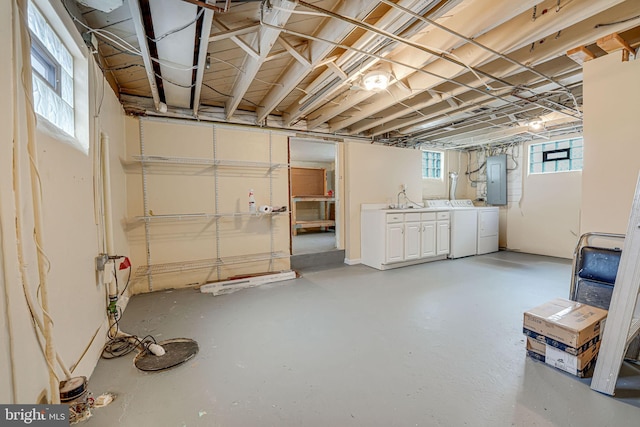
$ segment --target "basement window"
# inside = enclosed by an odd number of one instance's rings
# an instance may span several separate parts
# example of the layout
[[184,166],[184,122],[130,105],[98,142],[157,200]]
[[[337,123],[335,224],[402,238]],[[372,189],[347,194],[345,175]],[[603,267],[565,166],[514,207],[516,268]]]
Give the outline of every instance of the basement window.
[[581,171],[583,167],[583,137],[568,139],[530,145],[529,150],[529,174],[551,173],[573,171]]
[[426,151],[422,151],[422,179],[442,179],[442,171],[441,167],[442,161],[442,152]]
[[31,56],[33,91],[33,102],[35,112],[69,136],[75,136],[74,103],[73,56],[54,31],[38,8],[33,4],[29,2],[28,13],[28,23],[31,34]]

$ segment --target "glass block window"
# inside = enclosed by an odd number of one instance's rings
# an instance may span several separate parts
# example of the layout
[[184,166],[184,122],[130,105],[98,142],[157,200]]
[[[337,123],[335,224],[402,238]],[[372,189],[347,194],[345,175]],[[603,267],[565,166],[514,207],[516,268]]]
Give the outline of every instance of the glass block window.
[[442,152],[424,151],[422,153],[422,178],[441,179],[442,177],[442,171],[441,167],[442,163]]
[[73,82],[73,58],[69,51],[55,33],[42,14],[33,4],[29,2],[28,13],[28,23],[32,38],[31,54],[34,108],[36,113],[44,118],[69,135],[74,137]]
[[583,167],[583,138],[577,138],[530,145],[529,150],[529,174],[564,172],[567,171],[581,171]]

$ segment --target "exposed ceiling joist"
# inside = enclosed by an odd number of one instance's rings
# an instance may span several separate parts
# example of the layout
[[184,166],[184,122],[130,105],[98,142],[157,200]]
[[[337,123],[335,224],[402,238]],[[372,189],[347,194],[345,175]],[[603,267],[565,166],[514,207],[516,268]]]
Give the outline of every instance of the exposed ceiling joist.
[[284,38],[280,37],[278,41],[292,56],[304,65],[309,66],[311,65],[310,61],[299,52],[297,51],[295,47],[285,40]]
[[[209,42],[214,42],[238,36],[255,32],[261,27],[259,23],[254,24],[250,24],[237,28],[224,30],[210,36],[209,38]],[[216,20],[215,24],[218,27],[226,28],[223,24]]]
[[136,34],[147,77],[148,79],[154,104],[156,110],[160,110],[160,105],[161,99],[159,89],[156,80],[156,70],[159,70],[159,65],[153,62],[149,49],[148,41],[142,14],[138,0],[128,0],[128,4]]
[[[610,3],[617,3],[621,1],[614,1],[604,5],[600,0],[585,0],[578,3],[574,2],[567,3],[559,13],[550,12],[533,21],[528,11],[476,38],[478,42],[500,52],[508,53],[529,44],[534,43],[569,26],[581,21],[600,11],[611,7]],[[332,130],[338,130],[349,126],[366,117],[376,114],[393,105],[406,99],[395,94],[379,93],[371,103],[359,113],[349,114],[349,118],[334,120],[330,120],[330,126]],[[493,57],[492,53],[477,46],[466,44],[454,50],[451,54],[464,59],[468,66],[476,67]],[[435,74],[449,76],[458,76],[468,71],[454,63],[439,58],[424,68]],[[432,88],[440,82],[437,78],[420,73],[415,73],[408,77],[409,87]],[[547,0],[542,5],[554,11],[556,1]]]
[[[293,91],[309,72],[313,70],[314,66],[325,58],[333,49],[333,45],[317,41],[310,41],[308,50],[310,53],[310,67],[299,62],[291,64],[278,80],[279,85],[274,85],[265,97],[261,102],[261,106],[257,108],[257,115],[259,123],[265,119],[291,91]],[[359,19],[365,18],[375,6],[374,2],[363,0],[351,0],[347,2],[341,2],[337,12],[343,15],[355,17]],[[318,32],[317,36],[320,38],[329,38],[335,40],[341,40],[352,31],[352,27],[344,22],[330,21],[323,26]]]
[[[348,69],[350,75],[338,82],[331,78],[331,74],[335,69],[326,71],[317,78],[305,89],[306,95],[296,103],[292,103],[291,107],[284,113],[287,123],[291,123],[315,108],[327,99],[334,96],[348,84],[352,82],[380,62],[378,59],[359,54],[353,50],[345,50],[333,63],[341,69]],[[376,26],[394,33],[400,33],[407,30],[406,26],[413,22],[410,16],[397,9],[390,9],[376,22]],[[458,2],[447,2],[447,8],[440,7],[442,3],[429,0],[402,0],[398,3],[410,10],[431,13],[434,8],[433,13],[444,13]],[[365,33],[351,46],[358,49],[367,49],[371,51],[378,51],[384,43],[388,45],[386,49],[388,53],[395,44],[389,43],[384,37],[371,33]],[[322,86],[322,93],[318,95],[314,101],[308,102]]]
[[193,114],[197,115],[199,106],[203,80],[206,67],[208,51],[208,37],[211,31],[214,12],[211,10],[205,10],[203,17],[203,21],[200,29],[199,38],[199,43],[197,56],[196,75],[194,81],[192,100],[192,106]]
[[[459,10],[454,10],[451,17],[446,20],[447,26],[457,31],[463,31],[470,36],[474,36],[482,34],[498,24],[503,23],[527,10],[540,0],[526,0],[514,8],[511,0],[497,0],[492,3],[494,7],[491,14],[484,13],[487,5],[474,3]],[[376,96],[376,93],[362,91],[356,94],[343,94],[336,99],[336,104],[323,106],[307,116],[311,128],[332,119],[346,111],[350,108]],[[397,66],[394,73],[398,80],[403,80],[415,73],[417,68],[423,68],[436,59],[432,56],[418,54],[413,49],[403,46],[388,57],[397,63],[408,65],[412,68]],[[460,40],[455,36],[437,28],[431,28],[428,32],[412,37],[412,42],[426,46],[430,46],[433,50],[448,51],[460,45]],[[415,86],[408,84],[414,88],[429,88],[420,84]]]
[[261,21],[268,24],[272,27],[262,26],[253,39],[258,47],[258,56],[248,56],[242,68],[242,72],[237,79],[231,94],[225,106],[227,120],[233,115],[244,95],[256,76],[262,64],[266,58],[280,35],[280,31],[273,27],[283,27],[291,15],[291,14],[297,3],[285,0],[273,0],[272,5],[276,7],[269,11],[261,10]]
[[[239,47],[255,59],[259,59],[260,55],[258,51],[251,46],[251,45],[240,38],[230,29],[224,24],[218,20],[214,19],[212,23],[214,26],[220,29],[224,32],[229,34],[228,37]],[[253,29],[252,31],[242,32],[238,35],[253,33]],[[255,30],[257,30],[261,27],[259,27]]]
[[[227,1],[202,0],[127,0],[128,5],[108,12],[77,3],[67,12],[99,39],[97,56],[105,73],[128,113],[195,119],[338,134],[401,147],[410,147],[419,144],[443,148],[463,148],[482,143],[505,143],[553,137],[580,130],[582,118],[582,67],[565,54],[575,47],[593,60],[611,51],[624,52],[633,60],[637,60],[634,50],[640,45],[640,18],[637,0],[519,0],[384,0],[312,0]],[[381,92],[366,91],[361,77],[377,69],[389,74],[390,86]],[[548,128],[542,133],[528,132],[522,126],[539,116],[545,118]],[[274,19],[275,14],[287,14],[287,19]],[[226,11],[213,16],[216,6]],[[212,66],[206,67],[209,56]]]

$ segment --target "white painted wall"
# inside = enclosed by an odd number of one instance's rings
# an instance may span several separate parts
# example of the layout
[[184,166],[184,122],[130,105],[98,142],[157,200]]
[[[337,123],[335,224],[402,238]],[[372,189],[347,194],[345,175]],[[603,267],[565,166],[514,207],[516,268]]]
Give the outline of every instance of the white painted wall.
[[421,151],[416,150],[397,148],[352,141],[347,141],[345,145],[345,186],[346,190],[345,207],[346,258],[348,262],[357,263],[360,258],[360,206],[364,203],[396,203],[401,184],[407,184],[407,197],[419,204],[422,200]]
[[[500,207],[500,228],[499,245],[510,250],[571,259],[579,231],[581,192],[581,172],[567,172],[548,174],[528,174],[528,154],[530,142],[518,147],[511,148],[509,152],[515,159],[509,155],[507,165],[507,182],[508,204]],[[480,181],[477,187],[471,187],[469,179],[464,176],[467,196],[472,199],[486,197],[485,174],[473,174],[473,179]],[[480,154],[480,163],[477,159],[479,151],[474,151],[471,155],[470,169],[475,170],[485,157]]]
[[573,255],[579,232],[581,192],[581,172],[567,172],[547,174],[527,174],[527,154],[529,144],[526,144],[520,164],[525,169],[522,174],[523,183],[521,200],[510,202],[506,208],[501,209],[502,232],[506,234],[506,247],[511,250],[570,259]]
[[467,167],[467,156],[465,152],[453,150],[442,151],[443,158],[442,179],[422,179],[422,199],[449,199],[450,183],[449,172],[458,172],[458,184],[456,188],[456,199],[468,198],[466,186],[466,179],[464,173]]
[[[117,98],[101,77],[94,82],[95,70],[90,69],[78,74],[88,79],[88,97],[77,104],[90,117],[97,116],[95,122],[86,123],[90,149],[88,154],[38,131],[35,135],[39,160],[39,174],[42,185],[44,250],[50,262],[48,278],[50,313],[54,323],[53,333],[55,346],[67,366],[75,367],[72,374],[90,376],[106,338],[105,289],[97,283],[94,258],[101,250],[101,239],[94,208],[94,150],[97,141],[94,136],[102,130],[110,134],[112,142],[112,184],[114,188],[114,217],[119,218],[124,215],[125,195],[116,189],[125,181],[118,159],[124,155],[123,113]],[[16,211],[24,217],[25,225],[22,236],[25,252],[26,271],[30,291],[35,297],[38,286],[36,252],[33,241],[33,213],[29,180],[29,162],[25,152],[24,131],[18,141],[20,157],[19,193],[21,205],[15,206],[13,170],[13,132],[14,118],[23,130],[26,116],[23,103],[13,106],[13,96],[23,93],[20,77],[13,72],[14,61],[21,65],[21,60],[12,55],[13,38],[11,30],[12,2],[0,2],[0,53],[5,60],[0,63],[0,89],[4,95],[0,104],[0,132],[4,143],[0,144],[0,234],[1,240],[0,273],[0,348],[0,402],[33,403],[42,399],[48,386],[48,375],[25,301],[18,259],[15,223]],[[122,226],[115,225],[116,251],[125,254],[129,252]],[[17,393],[14,400],[11,390],[12,367]]]
[[622,62],[620,52],[615,52],[584,64],[584,170],[582,178],[582,202],[581,233],[593,232],[626,233],[634,191],[640,168],[640,129],[638,125],[640,114],[640,86],[638,80],[640,73],[640,60]]

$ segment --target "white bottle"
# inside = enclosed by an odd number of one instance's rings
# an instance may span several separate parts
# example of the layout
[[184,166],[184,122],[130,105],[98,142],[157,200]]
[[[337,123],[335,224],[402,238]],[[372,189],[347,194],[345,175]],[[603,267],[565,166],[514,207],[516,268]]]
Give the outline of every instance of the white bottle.
[[249,212],[252,213],[256,213],[256,203],[253,190],[254,189],[250,189],[249,192]]

